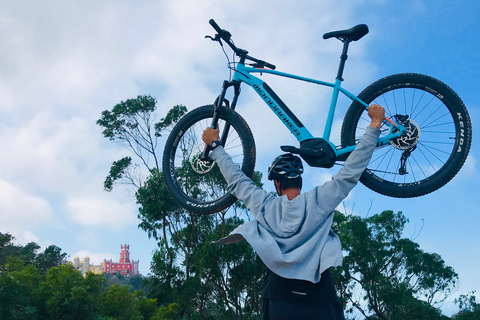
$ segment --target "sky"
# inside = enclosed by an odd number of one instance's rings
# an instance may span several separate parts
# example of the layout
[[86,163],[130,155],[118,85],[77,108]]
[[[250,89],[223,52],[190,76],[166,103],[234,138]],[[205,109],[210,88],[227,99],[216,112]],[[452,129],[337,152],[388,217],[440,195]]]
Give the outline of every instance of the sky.
[[[237,46],[246,49],[254,56],[275,64],[278,70],[329,81],[334,80],[342,44],[334,39],[322,40],[323,33],[366,23],[371,32],[359,41],[351,44],[344,76],[344,87],[357,94],[376,79],[399,72],[416,72],[431,75],[445,82],[457,92],[469,110],[473,126],[473,143],[468,159],[459,174],[447,185],[434,193],[415,199],[395,199],[377,194],[360,185],[355,188],[341,206],[342,211],[366,217],[387,210],[402,211],[409,220],[404,236],[415,239],[424,251],[438,253],[459,275],[460,284],[441,308],[448,316],[458,310],[453,304],[453,298],[480,288],[478,269],[480,262],[480,225],[476,206],[480,174],[476,166],[479,158],[477,124],[480,119],[480,99],[478,91],[480,41],[478,37],[480,4],[474,0],[401,1],[373,0],[327,1],[323,0],[287,1],[164,0],[116,1],[2,0],[0,14],[0,141],[2,151],[0,162],[0,232],[10,232],[19,244],[35,241],[43,247],[53,244],[58,246],[72,258],[88,256],[98,265],[104,258],[119,261],[120,244],[130,244],[131,259],[140,260],[140,272],[146,276],[156,243],[138,228],[137,206],[131,192],[120,186],[109,193],[103,190],[103,183],[112,162],[130,154],[120,146],[104,138],[95,122],[104,110],[110,110],[117,102],[148,93],[158,100],[157,120],[173,106],[181,103],[190,109],[213,102],[219,91],[223,80],[229,76],[224,55],[218,45],[203,38],[214,33],[207,20],[214,18],[221,27],[230,31]],[[271,160],[280,153],[279,144],[296,144],[292,137],[249,88],[244,87],[237,110],[248,122],[256,139],[257,151],[256,169],[264,173]],[[311,133],[321,136],[330,94],[328,90],[265,77],[267,81],[308,128],[319,128]],[[309,188],[330,178],[338,168],[329,170],[306,168],[304,187]],[[342,117],[350,102],[340,98],[331,140],[338,143]],[[265,188],[273,190],[272,186],[264,180]]]

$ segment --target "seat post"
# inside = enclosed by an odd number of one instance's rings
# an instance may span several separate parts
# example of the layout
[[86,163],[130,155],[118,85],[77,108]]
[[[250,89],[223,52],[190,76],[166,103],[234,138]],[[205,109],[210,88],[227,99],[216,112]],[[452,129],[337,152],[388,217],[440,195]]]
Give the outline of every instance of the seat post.
[[341,81],[345,80],[341,77],[343,77],[343,73],[345,65],[346,59],[347,61],[348,56],[347,54],[350,41],[344,41],[343,49],[342,54],[340,58],[340,62],[338,70],[336,79]]

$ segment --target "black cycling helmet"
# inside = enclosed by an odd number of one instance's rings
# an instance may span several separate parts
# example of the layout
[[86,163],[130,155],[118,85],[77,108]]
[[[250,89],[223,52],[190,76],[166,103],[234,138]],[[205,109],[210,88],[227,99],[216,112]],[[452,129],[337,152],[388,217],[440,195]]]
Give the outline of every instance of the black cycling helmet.
[[289,153],[276,157],[269,167],[268,172],[268,180],[274,180],[281,181],[284,177],[289,179],[293,179],[299,177],[303,172],[303,167],[301,159],[297,156]]

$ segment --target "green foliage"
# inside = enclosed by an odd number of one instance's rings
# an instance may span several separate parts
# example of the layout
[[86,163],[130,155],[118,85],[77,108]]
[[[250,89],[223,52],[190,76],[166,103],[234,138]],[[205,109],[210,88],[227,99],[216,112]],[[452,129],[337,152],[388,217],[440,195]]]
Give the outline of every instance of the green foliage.
[[116,182],[120,179],[125,175],[128,168],[131,164],[131,157],[125,157],[121,159],[113,162],[109,175],[106,178],[104,182],[104,190],[107,191],[111,191]]
[[155,135],[159,137],[162,136],[161,133],[162,131],[176,123],[181,117],[187,113],[187,109],[185,106],[181,105],[177,105],[170,109],[165,118],[162,118],[161,121],[156,124],[155,125]]
[[138,217],[141,221],[139,227],[145,231],[146,231],[149,237],[153,237],[158,240],[165,237],[166,235],[164,228],[167,218],[172,217],[177,220],[180,219],[180,215],[184,214],[184,210],[180,207],[178,203],[172,196],[167,187],[162,173],[156,169],[152,169],[148,178],[144,185],[137,190],[136,195],[137,203],[140,205]]
[[[103,289],[104,277],[90,272],[83,276],[69,264],[49,268],[45,275],[40,264],[33,263],[23,267],[23,261],[15,256],[8,256],[7,260],[19,261],[20,270],[10,270],[0,273],[0,319],[5,320],[16,319],[20,320],[81,319],[89,320],[130,319],[147,320],[157,315],[158,307],[155,299],[148,299],[141,290],[131,291],[132,285],[111,285]],[[139,277],[128,277],[132,284],[138,285]],[[58,253],[57,247],[51,245],[51,250],[47,250],[46,257],[53,251]],[[161,314],[166,315],[174,314],[170,312]]]
[[178,303],[172,303],[167,306],[159,308],[156,313],[152,318],[152,320],[174,320],[179,319],[181,318],[177,315],[179,314],[180,306]]
[[99,303],[101,296],[103,279],[101,275],[96,275],[88,272],[85,278],[71,265],[63,265],[59,267],[48,269],[45,280],[40,287],[41,295],[45,309],[45,313],[49,319],[93,319],[98,315]]
[[460,311],[452,317],[452,319],[459,320],[480,320],[480,303],[476,302],[475,291],[465,295],[460,295],[455,301],[459,306]]
[[118,273],[114,275],[107,273],[102,273],[103,277],[105,281],[103,286],[104,290],[111,285],[120,285],[129,287],[129,292],[133,293],[137,290],[145,290],[145,288],[142,284],[143,277],[140,275],[135,275],[126,277]]
[[116,285],[112,285],[107,288],[105,293],[102,298],[101,309],[102,315],[106,316],[111,317],[118,320],[136,320],[141,319],[141,316],[137,309],[134,307],[135,303],[135,296],[130,293],[128,286]]
[[149,120],[151,114],[156,108],[156,102],[154,98],[144,94],[143,96],[139,96],[135,99],[129,99],[125,101],[122,101],[113,107],[112,111],[103,110],[101,119],[97,120],[97,125],[98,125],[104,128],[102,134],[111,140],[122,140],[137,139],[136,133],[136,129],[140,129],[142,124],[138,119]]
[[13,241],[14,237],[11,235],[7,233],[4,234],[0,232],[0,271],[2,271],[7,260],[7,258],[11,253],[11,249],[13,246]]
[[133,292],[134,300],[134,307],[138,312],[140,316],[140,319],[145,319],[145,320],[153,318],[159,309],[157,305],[157,301],[154,299],[149,299],[145,297],[143,291],[141,290],[137,290]]
[[14,271],[21,270],[25,267],[31,265],[35,265],[43,275],[50,268],[58,266],[65,263],[66,261],[67,254],[61,252],[61,248],[54,245],[51,245],[42,252],[38,253],[40,246],[34,242],[30,242],[24,246],[14,244],[12,240],[16,239],[11,235],[7,233],[6,234],[0,233],[0,271]]
[[[156,153],[157,143],[157,138],[161,136],[161,132],[177,122],[187,111],[186,107],[179,105],[174,107],[167,113],[166,117],[161,119],[158,123],[154,123],[156,107],[156,100],[152,97],[148,95],[141,95],[136,98],[122,101],[114,106],[111,111],[107,110],[103,111],[99,120],[95,123],[103,128],[102,135],[112,141],[116,141],[137,156],[147,170],[155,169],[160,170],[158,158]],[[104,183],[104,187],[106,191],[111,191],[118,181],[138,188],[142,186],[143,182],[142,178],[133,171],[137,167],[132,165],[132,157],[125,157],[117,161],[113,162],[110,172]]]
[[[367,317],[371,313],[380,319],[414,319],[413,315],[422,319],[442,319],[440,313],[433,305],[444,300],[455,286],[458,278],[452,267],[446,266],[444,261],[438,254],[427,253],[420,249],[419,245],[411,240],[402,237],[403,228],[408,221],[401,212],[384,211],[380,214],[364,219],[356,216],[346,216],[336,211],[333,227],[340,237],[342,242],[342,248],[346,254],[342,267],[337,268],[335,275],[339,294],[349,313],[355,309]],[[366,303],[366,307],[357,298],[359,289],[363,294],[363,299]]]
[[46,273],[48,269],[62,265],[67,263],[66,259],[67,255],[66,253],[62,253],[60,248],[54,245],[51,245],[46,248],[44,252],[37,255],[35,262],[39,270],[42,274]]
[[32,264],[20,270],[0,273],[0,319],[23,319],[27,320],[32,319],[37,319],[39,292],[39,287],[41,280],[40,276],[37,270]]

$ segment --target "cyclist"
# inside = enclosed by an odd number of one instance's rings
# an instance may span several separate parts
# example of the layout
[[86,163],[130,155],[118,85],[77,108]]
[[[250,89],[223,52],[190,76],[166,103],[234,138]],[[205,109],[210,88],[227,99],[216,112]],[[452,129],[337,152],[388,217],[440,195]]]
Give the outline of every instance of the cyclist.
[[384,108],[377,105],[370,105],[368,112],[371,122],[355,150],[348,158],[342,168],[330,181],[305,193],[301,194],[303,166],[299,157],[290,154],[282,155],[276,158],[269,168],[268,178],[274,182],[279,198],[255,185],[233,162],[219,143],[219,129],[206,128],[201,139],[212,148],[210,156],[216,162],[229,185],[233,187],[233,194],[245,204],[256,218],[236,228],[226,237],[216,242],[218,244],[229,244],[245,239],[258,254],[269,270],[263,284],[262,293],[263,304],[262,319],[306,319],[344,319],[342,307],[337,298],[329,268],[341,265],[342,257],[340,240],[331,229],[334,210],[355,186],[368,163],[375,148],[385,114]]

